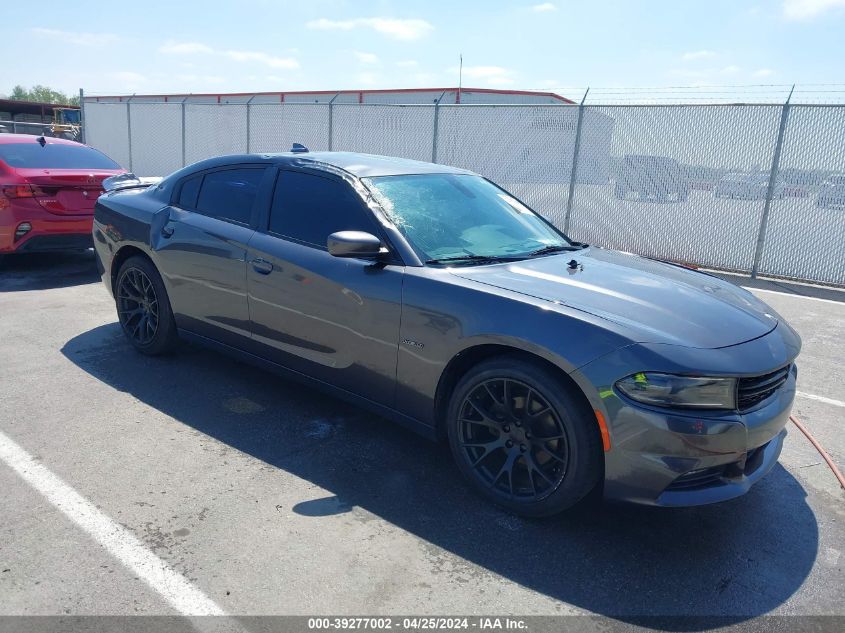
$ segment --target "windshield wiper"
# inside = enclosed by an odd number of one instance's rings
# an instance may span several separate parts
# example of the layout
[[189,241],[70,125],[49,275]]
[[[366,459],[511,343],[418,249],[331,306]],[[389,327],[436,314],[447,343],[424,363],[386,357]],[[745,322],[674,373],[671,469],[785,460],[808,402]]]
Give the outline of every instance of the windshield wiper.
[[425,261],[426,264],[436,264],[456,262],[503,262],[518,261],[524,257],[519,257],[488,255],[466,254],[441,258],[431,259]]
[[568,252],[581,250],[587,246],[586,244],[578,243],[574,243],[571,245],[548,245],[528,253],[528,256],[532,257],[561,252]]

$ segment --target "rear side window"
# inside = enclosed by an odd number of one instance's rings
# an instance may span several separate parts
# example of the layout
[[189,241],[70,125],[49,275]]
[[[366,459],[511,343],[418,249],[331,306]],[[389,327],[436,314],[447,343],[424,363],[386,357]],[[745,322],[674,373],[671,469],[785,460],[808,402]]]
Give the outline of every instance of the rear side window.
[[236,168],[206,173],[203,178],[195,208],[198,212],[211,217],[232,221],[243,224],[249,224],[251,219],[253,206],[261,180],[264,174],[264,168]]
[[281,171],[276,183],[270,216],[269,227],[271,232],[326,249],[329,234],[339,231],[352,230],[376,233],[375,223],[362,207],[361,200],[347,184],[334,180],[304,173]]
[[122,169],[118,164],[99,151],[83,145],[51,143],[49,139],[43,147],[33,138],[32,142],[22,143],[0,143],[0,158],[9,166],[15,168],[83,169],[93,169],[116,170]]
[[188,179],[182,184],[177,204],[180,207],[187,209],[195,209],[201,182],[202,182],[202,176],[200,175]]

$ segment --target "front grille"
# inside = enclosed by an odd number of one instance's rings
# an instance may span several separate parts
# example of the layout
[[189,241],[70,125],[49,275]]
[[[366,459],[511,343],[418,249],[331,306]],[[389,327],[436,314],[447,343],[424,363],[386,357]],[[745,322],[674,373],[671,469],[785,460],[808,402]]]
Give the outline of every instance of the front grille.
[[788,376],[790,369],[790,364],[778,370],[761,376],[739,378],[737,396],[738,408],[742,411],[750,408],[769,397],[787,381]]

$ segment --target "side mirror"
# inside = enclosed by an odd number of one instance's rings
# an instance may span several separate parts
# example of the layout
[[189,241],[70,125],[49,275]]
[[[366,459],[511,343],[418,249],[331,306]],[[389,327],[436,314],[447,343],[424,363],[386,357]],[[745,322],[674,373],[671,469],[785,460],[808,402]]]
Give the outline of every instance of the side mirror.
[[356,231],[340,231],[332,234],[327,238],[327,247],[330,254],[336,257],[371,258],[379,255],[381,251],[382,245],[381,240],[375,236],[366,232]]

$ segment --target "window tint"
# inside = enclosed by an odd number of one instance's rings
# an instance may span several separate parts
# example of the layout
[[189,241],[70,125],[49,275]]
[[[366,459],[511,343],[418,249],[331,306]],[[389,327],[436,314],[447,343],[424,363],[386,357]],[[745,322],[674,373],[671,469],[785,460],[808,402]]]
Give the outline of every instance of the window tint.
[[206,173],[202,181],[196,208],[202,214],[221,219],[230,220],[249,225],[253,205],[259,185],[264,173],[264,168],[239,168]]
[[34,137],[31,143],[0,144],[0,158],[9,166],[15,168],[87,169],[120,170],[120,166],[98,150],[79,144],[62,144],[49,141],[43,146]]
[[190,178],[182,184],[177,204],[180,207],[187,209],[195,209],[201,181],[203,180],[201,175]]
[[302,173],[284,171],[279,174],[270,215],[270,231],[288,237],[325,248],[328,236],[336,231],[355,230],[376,233],[375,224],[362,207],[360,199],[346,183]]

